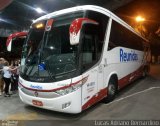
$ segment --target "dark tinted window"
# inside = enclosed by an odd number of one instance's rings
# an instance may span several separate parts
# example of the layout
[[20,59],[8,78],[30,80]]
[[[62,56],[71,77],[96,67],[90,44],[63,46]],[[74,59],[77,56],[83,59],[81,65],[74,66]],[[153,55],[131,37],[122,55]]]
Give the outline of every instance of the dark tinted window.
[[83,65],[87,65],[94,64],[97,60],[97,53],[96,44],[97,44],[96,42],[97,38],[96,40],[97,36],[96,31],[96,26],[91,24],[86,24],[88,25],[84,25],[83,30],[84,28],[83,35],[84,33],[82,40],[83,41],[82,46],[82,55],[83,53],[82,63]]
[[24,41],[26,37],[21,37],[17,38],[13,38],[12,45],[12,52],[16,53],[17,54],[22,52],[22,48]]
[[98,62],[100,58],[102,53],[102,49],[104,44],[106,30],[108,22],[108,17],[100,13],[92,11],[87,11],[87,18],[91,19],[97,22],[98,24],[99,25],[91,24],[87,24],[83,25],[82,46],[82,60],[83,72],[88,69],[90,68]]
[[[84,13],[82,12],[78,12],[74,13],[71,13],[54,17],[53,20],[52,26],[50,30],[45,30],[45,28],[46,27],[36,28],[37,24],[32,25],[33,28],[30,32],[30,33],[25,46],[24,45],[24,49],[21,68],[20,71],[21,76],[25,79],[33,82],[51,82],[58,81],[71,78],[78,75],[79,74],[76,70],[78,62],[77,60],[78,58],[77,54],[78,52],[78,44],[76,45],[71,45],[70,42],[69,35],[69,30],[71,22],[78,18],[83,18]],[[28,48],[26,47],[31,47],[32,52],[28,57],[29,52],[30,52]],[[46,26],[45,25],[47,21],[45,21],[44,26]],[[32,50],[32,45],[34,46]]]
[[116,47],[120,46],[128,48],[142,51],[143,49],[143,39],[135,34],[131,31],[118,23],[113,20],[112,23],[111,31],[110,36],[108,48],[108,50],[110,50]]
[[102,52],[102,49],[104,44],[105,38],[106,29],[108,24],[109,17],[108,17],[105,15],[101,13],[92,11],[88,11],[87,14],[87,16],[88,18],[93,20],[99,23],[98,28],[97,26],[96,32],[98,39],[97,44],[98,58],[99,60]]

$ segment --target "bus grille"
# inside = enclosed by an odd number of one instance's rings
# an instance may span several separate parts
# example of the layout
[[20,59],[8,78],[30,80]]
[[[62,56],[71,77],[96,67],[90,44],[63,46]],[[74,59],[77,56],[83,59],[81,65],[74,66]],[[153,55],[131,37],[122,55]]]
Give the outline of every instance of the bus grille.
[[27,95],[41,98],[55,98],[60,96],[54,92],[42,92],[34,91],[23,88],[21,88],[21,91]]

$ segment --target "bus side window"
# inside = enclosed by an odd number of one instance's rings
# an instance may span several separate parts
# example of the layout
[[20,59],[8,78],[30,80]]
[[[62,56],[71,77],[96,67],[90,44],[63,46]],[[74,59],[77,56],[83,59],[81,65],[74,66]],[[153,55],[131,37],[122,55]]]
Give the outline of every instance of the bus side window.
[[108,50],[111,50],[117,46],[111,41],[109,41],[108,48]]
[[143,39],[130,30],[125,27],[114,20],[113,19],[111,29],[109,42],[108,47],[108,51],[116,47],[124,47],[129,49],[133,49],[141,51],[143,51],[142,43]]
[[98,24],[95,33],[96,31],[97,38],[95,38],[97,46],[97,61],[101,59],[102,53],[104,46],[104,42],[106,38],[106,31],[108,24],[109,17],[104,14],[103,14],[99,12],[87,10],[87,13],[86,14],[88,18],[93,20],[97,22],[98,22]]

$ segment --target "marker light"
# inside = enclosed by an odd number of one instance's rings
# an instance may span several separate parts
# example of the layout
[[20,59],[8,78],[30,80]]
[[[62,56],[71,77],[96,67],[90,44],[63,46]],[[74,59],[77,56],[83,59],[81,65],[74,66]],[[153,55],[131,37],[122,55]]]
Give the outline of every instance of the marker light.
[[44,24],[40,23],[36,25],[37,30],[38,29],[44,27]]

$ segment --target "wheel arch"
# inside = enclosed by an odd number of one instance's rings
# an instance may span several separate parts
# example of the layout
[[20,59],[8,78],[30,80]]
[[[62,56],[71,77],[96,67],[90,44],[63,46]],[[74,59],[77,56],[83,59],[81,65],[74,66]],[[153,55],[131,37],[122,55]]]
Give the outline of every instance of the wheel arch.
[[108,87],[109,82],[112,77],[116,82],[118,88],[118,76],[117,72],[112,72],[112,74],[111,72],[107,78],[107,81],[105,83],[105,87]]

